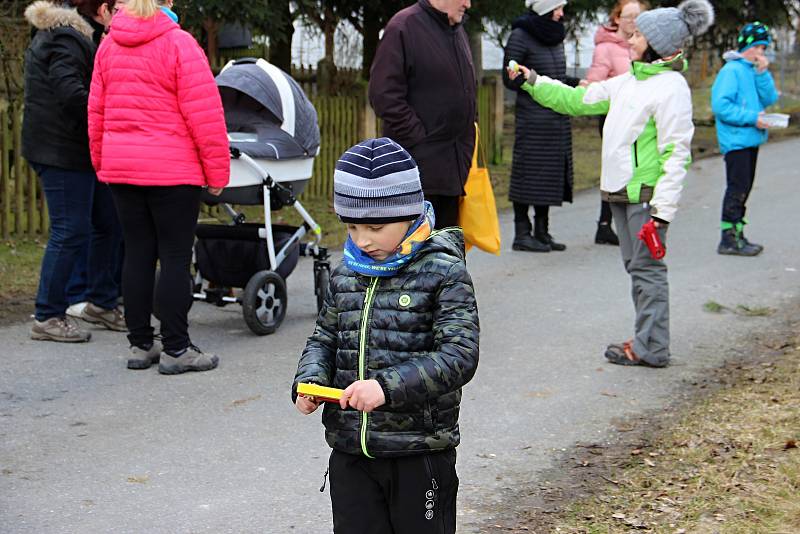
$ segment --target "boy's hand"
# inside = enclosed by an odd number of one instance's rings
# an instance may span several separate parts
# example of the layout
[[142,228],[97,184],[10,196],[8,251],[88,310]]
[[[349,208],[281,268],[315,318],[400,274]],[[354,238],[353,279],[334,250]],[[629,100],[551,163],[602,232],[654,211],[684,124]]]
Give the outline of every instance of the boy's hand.
[[763,72],[767,70],[770,64],[769,59],[763,53],[755,58],[754,62],[756,68],[758,72]]
[[383,390],[379,383],[373,379],[368,380],[360,380],[353,383],[345,389],[340,400],[340,405],[342,409],[346,409],[348,405],[359,411],[366,412],[370,412],[385,404],[386,400]]
[[507,68],[509,79],[514,83],[515,87],[520,88],[526,81],[532,85],[535,83],[537,75],[536,72],[522,65],[518,65],[517,70]]
[[304,415],[308,415],[316,411],[320,404],[320,402],[304,396],[298,394],[295,404],[298,410]]
[[759,115],[756,126],[758,129],[762,129],[765,130],[769,129],[769,123],[766,122],[764,118],[764,114],[763,112],[759,114]]

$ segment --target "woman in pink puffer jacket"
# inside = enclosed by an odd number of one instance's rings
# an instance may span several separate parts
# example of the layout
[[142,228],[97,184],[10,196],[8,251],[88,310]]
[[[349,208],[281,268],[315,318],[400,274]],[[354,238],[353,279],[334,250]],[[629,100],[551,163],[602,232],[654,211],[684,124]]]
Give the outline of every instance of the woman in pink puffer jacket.
[[[218,365],[218,357],[203,353],[191,343],[188,333],[188,313],[191,303],[189,271],[202,188],[217,196],[228,183],[230,165],[227,134],[221,100],[206,57],[196,41],[160,10],[154,0],[128,0],[113,19],[110,32],[97,51],[89,99],[89,136],[92,161],[100,181],[110,183],[122,224],[125,243],[125,260],[123,272],[123,292],[130,345],[128,368],[143,369],[160,360],[159,371],[165,374],[210,370]],[[163,349],[154,342],[154,330],[150,323],[153,304],[155,269],[158,260],[161,272],[156,298],[159,303]]]
[[[630,46],[628,41],[635,31],[635,21],[637,16],[647,8],[646,2],[637,0],[619,0],[611,11],[608,24],[599,27],[595,35],[595,47],[592,64],[587,73],[586,78],[589,83],[603,81],[626,73],[631,69]],[[594,243],[600,244],[619,245],[619,241],[611,226],[612,216],[610,207],[607,202],[601,201],[601,212]],[[601,137],[605,121],[603,116],[600,120],[600,129]]]

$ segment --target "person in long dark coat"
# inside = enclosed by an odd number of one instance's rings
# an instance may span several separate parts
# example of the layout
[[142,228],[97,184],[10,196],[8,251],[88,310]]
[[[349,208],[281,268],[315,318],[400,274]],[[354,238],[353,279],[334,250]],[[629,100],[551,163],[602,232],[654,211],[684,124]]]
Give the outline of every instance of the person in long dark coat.
[[[566,250],[566,246],[553,240],[549,232],[549,210],[551,206],[561,206],[563,202],[573,202],[573,171],[571,123],[569,118],[537,104],[523,91],[519,91],[516,103],[515,139],[509,197],[514,204],[515,216],[515,237],[512,246],[513,250],[545,252]],[[566,59],[563,43],[567,33],[563,23],[565,0],[534,0],[532,10],[514,21],[511,34],[506,45],[504,61],[506,65],[512,60],[574,87],[578,85],[581,80],[566,75]],[[504,82],[511,90],[519,90],[510,80],[504,68]],[[530,221],[528,209],[534,205],[534,226]]]
[[419,167],[425,197],[434,207],[437,229],[458,225],[459,204],[469,172],[475,140],[475,122],[477,115],[477,85],[468,38],[462,22],[470,0],[421,0],[394,15],[386,27],[371,68],[369,87],[369,100],[376,113],[383,121],[383,136],[393,139],[409,152]]

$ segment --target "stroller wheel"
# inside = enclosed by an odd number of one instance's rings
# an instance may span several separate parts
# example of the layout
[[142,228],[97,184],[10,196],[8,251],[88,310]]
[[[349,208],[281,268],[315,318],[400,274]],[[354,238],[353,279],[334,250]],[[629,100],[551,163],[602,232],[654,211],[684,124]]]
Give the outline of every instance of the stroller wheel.
[[288,296],[285,283],[282,277],[273,271],[259,271],[249,279],[243,293],[243,316],[248,327],[257,335],[266,335],[274,333],[282,322],[285,316]]
[[[160,315],[159,302],[157,298],[159,282],[161,274],[160,267],[156,269],[154,277],[153,294],[152,307],[151,311],[153,316],[160,321],[161,319]],[[189,279],[188,289],[191,296],[193,295],[197,288],[192,274]],[[189,304],[189,308],[190,310],[195,298],[192,297]]]
[[317,312],[321,311],[327,293],[330,280],[330,266],[328,262],[319,262],[315,261],[314,268],[314,287],[317,304]]

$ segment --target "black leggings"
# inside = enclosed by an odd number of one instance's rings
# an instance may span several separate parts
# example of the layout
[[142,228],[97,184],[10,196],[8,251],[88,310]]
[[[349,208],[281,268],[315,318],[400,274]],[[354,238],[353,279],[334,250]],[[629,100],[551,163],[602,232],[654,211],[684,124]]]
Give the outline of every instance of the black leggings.
[[[515,218],[514,219],[515,222],[530,222],[529,216],[528,214],[530,205],[528,204],[513,202]],[[534,215],[536,219],[542,219],[546,221],[549,220],[549,205],[534,205]]]
[[191,306],[190,265],[200,202],[201,188],[197,186],[140,186],[113,184],[112,190],[122,226],[126,252],[124,262],[122,283],[126,322],[130,332],[128,336],[131,345],[146,348],[152,345],[154,334],[151,319],[156,262],[160,261],[160,278],[157,290],[163,347],[166,352],[179,352],[189,346],[188,323],[188,312]]
[[725,156],[727,185],[723,200],[722,213],[722,221],[735,225],[743,222],[746,212],[746,203],[752,190],[754,182],[759,149],[755,147],[742,149],[728,152]]

